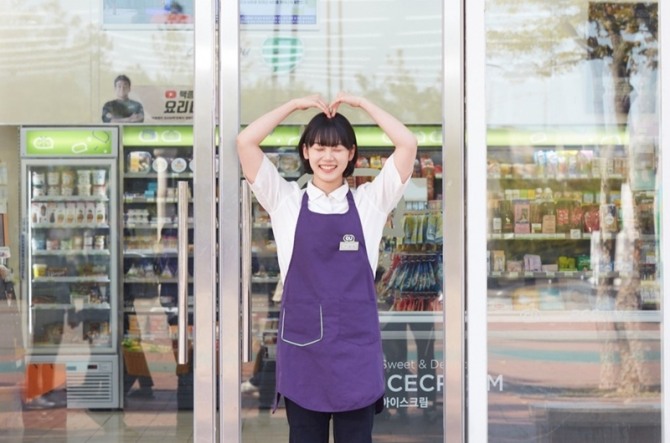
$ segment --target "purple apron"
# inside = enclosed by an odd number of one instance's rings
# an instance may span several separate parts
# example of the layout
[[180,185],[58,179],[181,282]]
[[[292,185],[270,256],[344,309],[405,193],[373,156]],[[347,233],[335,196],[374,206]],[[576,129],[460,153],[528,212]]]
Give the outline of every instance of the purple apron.
[[306,409],[324,412],[337,412],[353,410],[368,406],[378,401],[384,394],[383,356],[373,274],[368,259],[360,219],[350,190],[347,194],[348,210],[345,214],[319,214],[308,210],[308,195],[304,193],[296,228],[293,254],[284,283],[277,346],[277,394],[283,395]]

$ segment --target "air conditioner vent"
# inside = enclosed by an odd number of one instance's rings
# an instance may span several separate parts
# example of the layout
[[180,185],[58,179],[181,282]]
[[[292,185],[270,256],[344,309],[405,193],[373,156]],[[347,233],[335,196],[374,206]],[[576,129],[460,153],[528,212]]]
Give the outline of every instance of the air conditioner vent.
[[67,380],[66,384],[67,390],[67,408],[113,408],[118,407],[116,397],[114,394],[114,381],[116,376],[112,362],[106,361],[82,361],[78,362],[68,362],[66,366]]

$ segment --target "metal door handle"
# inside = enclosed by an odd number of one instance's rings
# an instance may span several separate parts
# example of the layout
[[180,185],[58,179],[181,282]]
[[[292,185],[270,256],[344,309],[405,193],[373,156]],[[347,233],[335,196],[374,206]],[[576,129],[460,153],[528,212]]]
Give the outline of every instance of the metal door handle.
[[188,221],[189,187],[187,181],[178,181],[178,297],[177,301],[178,315],[178,356],[177,360],[178,364],[185,364],[189,361],[187,352],[188,346],[188,239]]
[[251,362],[250,319],[251,314],[250,306],[251,280],[251,222],[251,192],[249,184],[246,180],[242,180],[241,185],[242,214],[241,253],[242,279],[241,285],[242,307],[242,358],[244,362]]

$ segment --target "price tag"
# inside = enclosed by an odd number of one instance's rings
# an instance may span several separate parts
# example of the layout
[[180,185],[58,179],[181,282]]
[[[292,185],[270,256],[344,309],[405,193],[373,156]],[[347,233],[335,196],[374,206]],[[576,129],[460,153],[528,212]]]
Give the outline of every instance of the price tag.
[[571,229],[570,232],[570,238],[573,239],[581,239],[582,233],[580,229]]

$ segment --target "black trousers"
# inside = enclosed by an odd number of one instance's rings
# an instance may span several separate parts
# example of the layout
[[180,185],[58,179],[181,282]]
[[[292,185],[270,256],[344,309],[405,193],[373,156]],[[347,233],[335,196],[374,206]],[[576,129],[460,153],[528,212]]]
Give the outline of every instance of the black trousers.
[[328,443],[331,417],[333,421],[333,434],[335,443],[372,443],[372,431],[375,413],[375,403],[365,408],[350,411],[329,413],[314,411],[303,408],[284,396],[286,410],[290,433],[289,443]]

